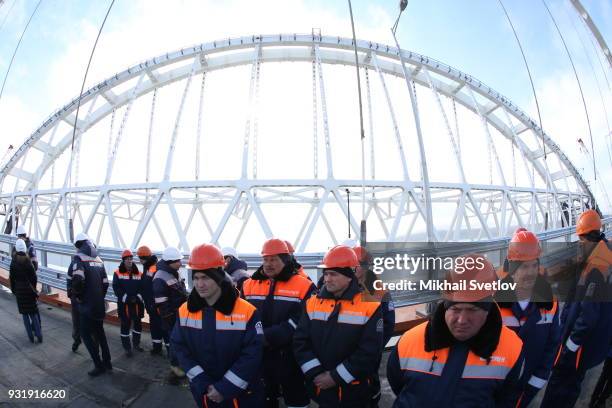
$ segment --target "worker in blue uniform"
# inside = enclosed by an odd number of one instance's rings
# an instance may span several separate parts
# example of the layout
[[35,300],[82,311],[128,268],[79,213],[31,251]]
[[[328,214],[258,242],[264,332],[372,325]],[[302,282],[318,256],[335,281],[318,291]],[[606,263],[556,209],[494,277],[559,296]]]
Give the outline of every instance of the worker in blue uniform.
[[575,285],[561,315],[562,333],[562,343],[542,403],[542,408],[573,407],[579,397],[582,383],[588,370],[602,363],[608,354],[612,340],[612,253],[610,245],[601,231],[602,224],[599,214],[594,210],[587,210],[581,214],[576,224],[576,234],[578,234],[580,253]]
[[134,262],[131,250],[126,249],[121,253],[122,261],[117,270],[114,271],[112,286],[117,300],[117,307],[118,313],[121,323],[120,335],[122,344],[128,358],[132,356],[132,348],[137,351],[144,351],[140,345],[142,326],[141,320],[144,316],[144,303],[142,295],[142,274]]
[[523,352],[525,359],[525,365],[523,373],[524,385],[519,407],[527,407],[539,391],[545,386],[550,374],[558,348],[560,338],[559,307],[550,285],[543,274],[539,272],[541,250],[539,241],[536,235],[529,231],[523,230],[514,234],[509,245],[507,259],[504,270],[499,273],[502,283],[515,284],[516,288],[512,290],[501,290],[496,293],[495,298],[500,308],[503,324],[518,334],[523,342]]
[[[497,280],[493,266],[481,254],[470,254],[457,258],[445,282],[453,286],[443,292],[443,298],[428,322],[422,323],[403,334],[389,357],[387,367],[387,377],[392,390],[397,397],[393,408],[412,408],[515,407],[522,393],[521,379],[524,363],[521,351],[523,343],[516,333],[503,325],[499,309],[493,299],[494,292],[491,284]],[[469,281],[483,284],[480,288],[470,288]]]
[[112,369],[111,357],[103,325],[105,314],[105,298],[109,284],[104,264],[97,254],[97,250],[85,234],[80,233],[76,237],[74,242],[77,252],[73,259],[70,267],[71,273],[71,291],[79,312],[80,335],[94,363],[94,369],[88,372],[90,376],[94,377]]
[[[162,326],[162,330],[169,335],[171,333],[175,323],[179,307],[187,300],[187,293],[184,281],[179,275],[179,270],[181,266],[182,255],[178,249],[174,247],[168,247],[163,250],[162,259],[156,264],[157,270],[153,279],[153,291],[155,304],[161,319]],[[172,352],[172,348],[168,344],[167,349],[170,362],[170,371],[167,377],[167,382],[173,385],[178,385],[181,378],[185,377],[185,374],[179,366],[177,359]]]
[[177,320],[171,336],[172,349],[189,380],[190,388],[196,403],[201,408],[223,407],[260,408],[264,403],[264,395],[260,369],[262,360],[263,338],[263,331],[259,313],[255,307],[239,297],[230,277],[223,270],[225,261],[221,250],[212,244],[197,245],[192,251],[188,265],[192,274],[193,288],[186,303],[179,308]]

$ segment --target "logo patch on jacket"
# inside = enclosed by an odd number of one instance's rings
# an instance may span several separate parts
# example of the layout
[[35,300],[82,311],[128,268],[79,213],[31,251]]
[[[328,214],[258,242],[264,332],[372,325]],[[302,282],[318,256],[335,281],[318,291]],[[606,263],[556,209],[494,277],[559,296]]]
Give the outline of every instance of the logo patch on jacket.
[[[504,363],[506,359],[504,356],[492,356],[491,355],[490,360],[498,363]],[[480,358],[480,361],[486,361],[486,359],[482,358]]]
[[383,320],[381,317],[377,322],[376,327],[376,331],[379,332],[383,332],[384,325]]
[[256,333],[262,335],[263,335],[263,327],[261,321],[258,321],[255,325]]

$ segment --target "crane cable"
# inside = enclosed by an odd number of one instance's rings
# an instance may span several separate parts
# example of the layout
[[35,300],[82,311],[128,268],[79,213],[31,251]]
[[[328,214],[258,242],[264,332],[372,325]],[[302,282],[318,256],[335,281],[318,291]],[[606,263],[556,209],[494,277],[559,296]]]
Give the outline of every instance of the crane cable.
[[[72,167],[74,155],[74,148],[79,112],[82,100],[82,95],[92,59],[102,31],[112,8],[114,4],[115,0],[111,0],[111,2],[101,25],[89,57],[88,63],[84,75],[81,88],[79,95],[75,116],[72,135],[71,147],[70,162],[68,171],[69,173],[69,189],[72,187]],[[72,216],[69,217],[69,229],[71,241],[74,235]],[[70,193],[66,196],[69,197]]]
[[28,28],[30,23],[32,20],[42,1],[43,0],[39,0],[35,8],[31,14],[26,25],[25,26],[21,34],[17,44],[14,50],[5,76],[2,85],[0,89],[0,100],[1,100],[7,79],[9,75],[10,71],[16,55],[21,43],[25,33]]
[[[356,36],[352,9],[351,0],[348,0],[352,31],[357,79],[357,85],[359,108],[360,130],[361,154],[362,185],[362,218],[360,228],[360,237],[361,247],[365,246],[366,238],[365,204],[365,145],[364,147],[365,139],[365,135],[363,121],[363,111],[361,89],[359,65]],[[349,235],[350,233],[350,215],[349,217]],[[347,193],[348,195],[348,188]]]
[[513,23],[504,5],[502,0],[498,0],[499,3],[512,30],[518,46],[520,50],[526,70],[527,71],[530,83],[536,106],[537,114],[538,116],[539,126],[542,132],[542,140],[544,156],[545,161],[547,159],[546,146],[544,139],[544,133],[542,121],[541,112],[537,95],[535,88],[533,79],[529,65],[520,40],[516,31]]
[[0,23],[0,32],[1,32],[5,24],[9,14],[10,14],[17,0],[14,0],[11,6],[8,10],[3,19],[2,23]]

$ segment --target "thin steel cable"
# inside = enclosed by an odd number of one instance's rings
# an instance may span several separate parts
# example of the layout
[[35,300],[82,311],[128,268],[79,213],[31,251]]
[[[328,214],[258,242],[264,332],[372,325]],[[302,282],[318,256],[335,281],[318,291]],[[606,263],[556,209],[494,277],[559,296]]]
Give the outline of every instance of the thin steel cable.
[[[72,188],[72,168],[74,157],[74,146],[80,106],[81,106],[82,96],[90,65],[102,31],[111,10],[114,4],[115,0],[111,0],[111,2],[101,25],[90,54],[87,66],[85,71],[79,96],[75,116],[72,135],[71,146],[70,160],[68,172],[69,172],[69,188]],[[73,221],[71,216],[69,222],[69,231],[71,235],[70,238],[72,242],[73,228]],[[67,204],[70,208],[70,192],[67,196]]]
[[588,62],[599,93],[600,99],[604,113],[605,120],[607,129],[607,133],[605,137],[606,141],[606,146],[609,160],[612,166],[612,155],[610,145],[609,136],[612,132],[608,118],[608,111],[606,107],[605,100],[603,94],[602,89],[599,82],[591,56],[590,56],[585,43],[582,38],[574,21],[565,8],[566,14],[580,42],[586,58]]
[[40,0],[37,4],[21,34],[17,45],[14,50],[5,76],[0,91],[0,100],[2,99],[3,91],[13,63],[17,52],[19,48],[25,33],[36,12],[41,4],[42,0]]
[[81,89],[79,95],[75,117],[71,144],[71,150],[74,150],[74,140],[75,142],[76,129],[83,91],[92,59],[99,39],[104,26],[107,20],[109,14],[114,4],[115,0],[111,0],[111,3],[107,11],[98,33],[91,52],[89,58],[88,62],[82,83]]
[[9,14],[10,14],[17,0],[14,0],[11,6],[4,17],[2,23],[0,23],[0,32],[1,32],[4,26]]
[[365,136],[363,120],[363,111],[361,90],[360,77],[360,70],[358,57],[356,36],[353,16],[351,0],[348,0],[349,9],[350,15],[354,49],[355,60],[357,79],[357,85],[359,109],[360,129],[361,150],[362,184],[362,222],[365,222],[365,145],[364,147],[365,140]]
[[[502,1],[503,0],[498,0],[501,7],[512,30],[518,46],[520,50],[526,70],[528,74],[529,79],[536,106],[538,116],[539,126],[543,133],[544,133],[542,120],[541,113],[532,75],[525,53],[520,40],[510,17]],[[546,144],[542,136],[542,140],[544,155],[544,159],[547,160],[546,148]]]
[[594,178],[597,181],[597,174],[595,156],[593,138],[589,115],[581,83],[572,57],[564,38],[558,25],[545,0],[541,0],[546,10],[552,21],[561,40],[570,62],[577,82],[583,105],[588,128],[589,132],[593,164]]

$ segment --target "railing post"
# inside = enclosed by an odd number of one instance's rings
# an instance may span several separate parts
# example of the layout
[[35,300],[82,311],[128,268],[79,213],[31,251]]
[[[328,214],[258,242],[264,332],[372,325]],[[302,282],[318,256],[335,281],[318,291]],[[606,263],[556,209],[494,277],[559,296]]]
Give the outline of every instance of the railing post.
[[[48,262],[47,251],[45,250],[41,250],[37,251],[40,253],[40,258],[39,267],[44,267],[45,269],[48,265]],[[52,293],[52,290],[50,285],[43,283],[42,286],[41,294],[43,294],[48,295]]]

